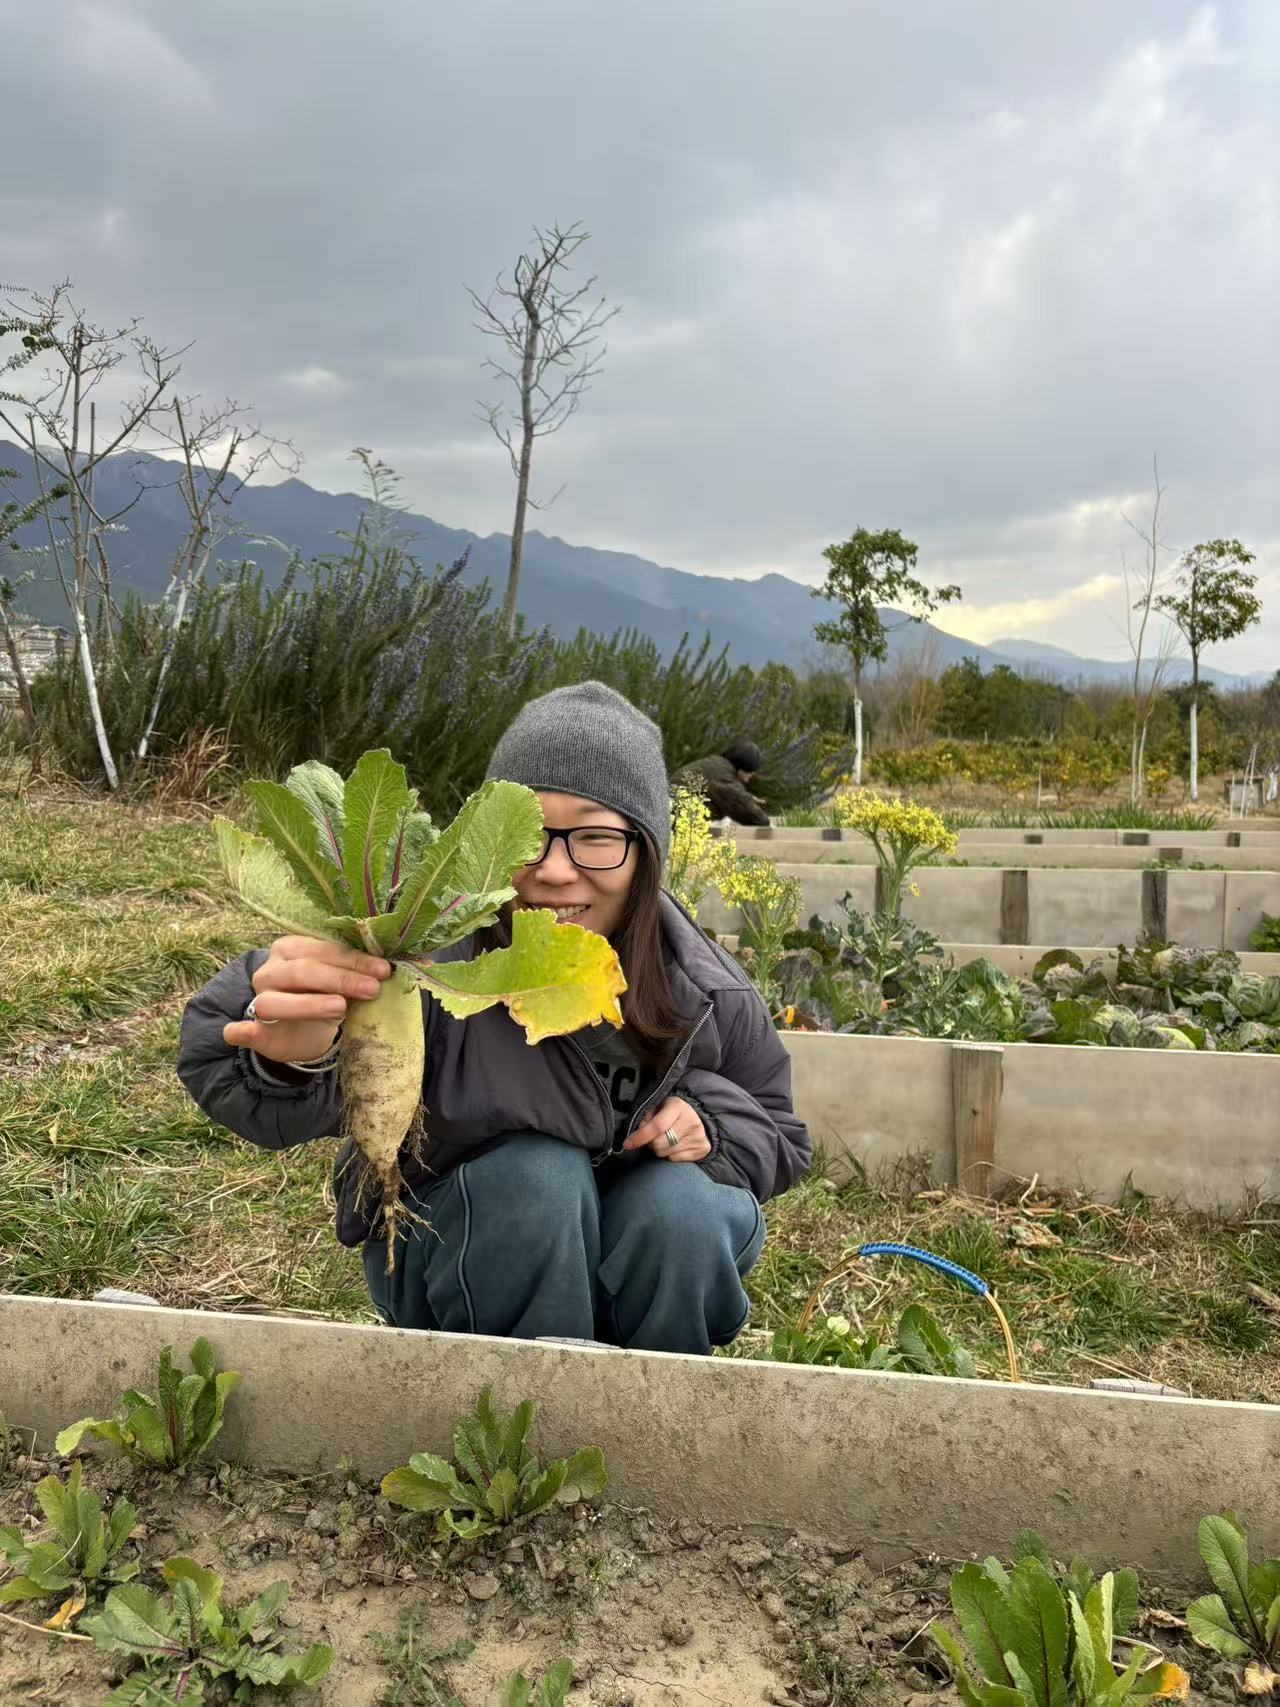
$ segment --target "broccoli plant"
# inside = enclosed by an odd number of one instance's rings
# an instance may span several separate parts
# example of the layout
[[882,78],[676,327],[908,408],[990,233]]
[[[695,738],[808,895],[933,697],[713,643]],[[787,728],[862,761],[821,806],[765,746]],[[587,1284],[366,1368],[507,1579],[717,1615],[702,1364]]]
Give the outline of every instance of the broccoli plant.
[[1207,1516],[1199,1523],[1198,1548],[1218,1593],[1199,1598],[1187,1608],[1188,1628],[1197,1643],[1233,1659],[1246,1660],[1244,1692],[1258,1696],[1280,1687],[1280,1558],[1250,1563],[1246,1530],[1232,1512],[1220,1516]]
[[223,868],[242,900],[279,930],[343,944],[389,960],[394,970],[374,999],[351,1004],[337,1054],[344,1134],[352,1137],[380,1184],[387,1229],[387,1265],[393,1267],[401,1183],[399,1152],[421,1138],[425,1048],[421,991],[426,988],[452,1018],[467,1019],[501,1002],[525,1028],[530,1044],[601,1021],[623,1025],[618,999],[626,985],[615,952],[606,940],[541,908],[512,914],[510,944],[467,958],[443,953],[494,923],[517,895],[511,880],[543,847],[543,819],[536,794],[511,782],[489,781],[468,799],[443,833],[417,807],[418,795],[386,748],[364,753],[347,779],[317,760],[294,767],[284,785],[264,779],[247,783],[263,835],[250,835],[223,817],[214,821]]
[[59,1453],[72,1453],[87,1434],[107,1442],[140,1464],[181,1470],[202,1454],[221,1430],[226,1397],[242,1379],[237,1372],[217,1371],[213,1350],[202,1336],[191,1348],[192,1374],[182,1375],[174,1366],[171,1347],[160,1352],[157,1399],[130,1389],[122,1395],[120,1417],[112,1419],[83,1418],[60,1431],[54,1442]]
[[437,1533],[444,1539],[453,1536],[469,1541],[529,1517],[555,1503],[571,1503],[600,1494],[608,1482],[600,1448],[586,1446],[570,1457],[541,1466],[527,1443],[535,1407],[526,1400],[506,1420],[495,1414],[487,1391],[481,1395],[475,1414],[458,1420],[452,1437],[457,1467],[433,1454],[413,1454],[408,1465],[391,1471],[381,1482],[382,1496],[412,1512],[437,1513]]
[[1121,1671],[1112,1654],[1116,1629],[1117,1579],[1110,1573],[1089,1584],[1082,1602],[1074,1586],[1065,1585],[1037,1553],[1027,1550],[1009,1571],[995,1559],[965,1565],[950,1579],[951,1602],[972,1658],[947,1626],[935,1625],[932,1634],[952,1665],[956,1688],[965,1707],[1109,1707],[1132,1699],[1187,1699],[1190,1681],[1186,1673],[1138,1646]]
[[29,1542],[15,1526],[0,1526],[0,1550],[13,1574],[0,1583],[0,1605],[71,1593],[70,1608],[84,1605],[83,1595],[75,1599],[77,1586],[127,1581],[138,1573],[138,1561],[119,1558],[136,1525],[136,1509],[126,1498],[117,1499],[105,1520],[99,1496],[83,1485],[81,1463],[73,1463],[65,1483],[56,1475],[47,1475],[36,1484],[35,1495],[54,1539]]
[[81,1627],[100,1648],[140,1661],[139,1667],[111,1693],[103,1707],[164,1707],[201,1701],[204,1683],[224,1679],[231,1685],[230,1701],[250,1703],[260,1685],[281,1689],[316,1684],[327,1674],[333,1660],[332,1648],[316,1644],[300,1655],[281,1654],[277,1621],[289,1591],[286,1582],[276,1582],[239,1611],[221,1605],[222,1577],[182,1555],[166,1560],[162,1574],[172,1593],[159,1596],[136,1582],[111,1590],[102,1611],[83,1619]]

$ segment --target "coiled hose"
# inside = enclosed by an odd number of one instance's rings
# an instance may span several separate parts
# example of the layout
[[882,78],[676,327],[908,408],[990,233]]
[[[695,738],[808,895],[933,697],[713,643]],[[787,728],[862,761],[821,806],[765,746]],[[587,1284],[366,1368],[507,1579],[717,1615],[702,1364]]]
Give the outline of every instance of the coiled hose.
[[984,1279],[946,1258],[907,1244],[892,1242],[871,1242],[862,1245],[821,1279],[810,1295],[800,1320],[800,1331],[806,1331],[822,1294],[828,1286],[843,1275],[852,1272],[862,1260],[879,1256],[902,1257],[922,1264],[957,1281],[986,1302],[993,1310],[1001,1328],[1011,1382],[1020,1381],[1016,1350],[1008,1321],[992,1289]]

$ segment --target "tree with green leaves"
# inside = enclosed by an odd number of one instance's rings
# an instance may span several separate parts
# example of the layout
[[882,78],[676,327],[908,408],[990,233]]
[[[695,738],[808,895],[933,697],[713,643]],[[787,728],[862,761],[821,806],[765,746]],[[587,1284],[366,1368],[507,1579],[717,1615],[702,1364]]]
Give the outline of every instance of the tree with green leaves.
[[1261,605],[1254,591],[1257,578],[1244,567],[1256,560],[1253,554],[1234,538],[1211,540],[1192,547],[1183,556],[1178,567],[1175,589],[1156,598],[1155,605],[1182,633],[1191,655],[1192,673],[1190,708],[1190,799],[1198,800],[1198,708],[1200,659],[1203,648],[1236,638],[1259,621]]
[[[889,632],[908,623],[919,623],[943,605],[961,599],[961,589],[954,584],[931,590],[915,575],[918,547],[895,529],[873,532],[860,527],[845,543],[829,545],[823,554],[828,566],[825,582],[812,593],[841,607],[838,616],[815,624],[816,639],[847,652],[851,664],[855,721],[854,785],[861,786],[863,753],[862,674],[867,662],[887,659]],[[885,622],[882,607],[888,606],[900,620]]]

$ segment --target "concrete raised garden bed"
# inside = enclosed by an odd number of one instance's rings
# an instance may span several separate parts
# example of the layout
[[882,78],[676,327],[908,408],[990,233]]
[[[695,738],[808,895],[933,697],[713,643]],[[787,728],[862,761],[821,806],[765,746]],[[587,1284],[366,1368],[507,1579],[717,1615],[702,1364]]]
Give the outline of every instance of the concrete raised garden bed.
[[[962,842],[954,859],[941,859],[938,863],[965,866],[1005,866],[1015,857],[1023,868],[1100,869],[1143,870],[1159,860],[1167,865],[1192,867],[1198,862],[1217,869],[1252,871],[1275,870],[1280,843],[1273,850],[1229,847],[1191,847],[1177,837],[1155,839],[1150,846],[1060,844],[1014,846],[990,841]],[[860,866],[875,864],[875,852],[865,839],[852,836],[841,841],[803,840],[780,836],[763,844],[734,838],[741,853],[762,853],[783,864]]]
[[792,1056],[794,1101],[837,1178],[856,1165],[874,1174],[909,1156],[929,1155],[936,1177],[985,1193],[1013,1180],[1038,1177],[1042,1186],[1082,1189],[1114,1201],[1131,1185],[1149,1194],[1176,1199],[1195,1209],[1240,1211],[1260,1194],[1280,1193],[1280,1062],[1275,1056],[1133,1049],[1085,1049],[1043,1043],[974,1044],[917,1038],[786,1033],[783,1038]]
[[613,1499],[695,1524],[761,1525],[809,1533],[836,1550],[860,1550],[875,1567],[906,1556],[1008,1553],[1021,1526],[1038,1527],[1056,1552],[1133,1565],[1151,1582],[1185,1586],[1201,1580],[1194,1535],[1200,1515],[1234,1505],[1246,1513],[1258,1556],[1280,1552],[1280,1408],[641,1353],[287,1320],[0,1296],[0,1387],[11,1422],[47,1449],[57,1428],[77,1415],[110,1413],[123,1386],[149,1386],[160,1347],[208,1337],[222,1366],[243,1372],[218,1451],[249,1466],[307,1474],[330,1468],[350,1452],[365,1475],[380,1475],[418,1450],[448,1451],[452,1424],[487,1386],[506,1408],[528,1396],[539,1406],[538,1437],[546,1456],[589,1442],[603,1447]]
[[[1038,943],[1077,947],[1103,942],[1131,944],[1144,936],[1203,946],[1246,950],[1263,914],[1280,915],[1280,874],[1267,872],[1048,870],[924,867],[912,874],[920,894],[904,896],[903,914],[947,942],[1019,945]],[[837,918],[840,899],[849,892],[857,909],[871,912],[877,904],[877,866],[782,865],[783,874],[801,878],[804,892],[803,917]],[[737,932],[741,917],[712,894],[700,906],[699,922],[720,934]]]

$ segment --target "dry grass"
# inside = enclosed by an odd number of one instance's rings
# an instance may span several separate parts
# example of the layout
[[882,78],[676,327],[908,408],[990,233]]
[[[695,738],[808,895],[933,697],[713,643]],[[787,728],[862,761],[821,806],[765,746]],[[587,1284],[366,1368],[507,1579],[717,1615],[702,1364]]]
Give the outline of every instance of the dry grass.
[[[277,1156],[252,1149],[209,1121],[186,1095],[173,1072],[185,996],[242,948],[263,940],[262,926],[226,898],[207,822],[30,789],[0,803],[0,929],[7,970],[0,1007],[0,1289],[85,1297],[108,1283],[147,1291],[172,1305],[301,1312],[372,1321],[359,1259],[333,1239],[329,1141]],[[793,1322],[813,1286],[855,1244],[874,1237],[920,1244],[979,1272],[999,1290],[1028,1376],[1079,1382],[1113,1372],[1160,1380],[1207,1396],[1280,1401],[1280,1323],[1262,1300],[1280,1291],[1279,1208],[1260,1208],[1253,1226],[1185,1214],[1137,1197],[1119,1207],[1033,1194],[1018,1206],[981,1206],[925,1190],[919,1178],[833,1189],[818,1170],[768,1210],[770,1241],[751,1283],[757,1330]],[[824,1304],[878,1330],[890,1327],[907,1301],[925,1300],[993,1374],[1003,1367],[993,1319],[975,1298],[915,1265],[882,1262],[831,1287]]]

